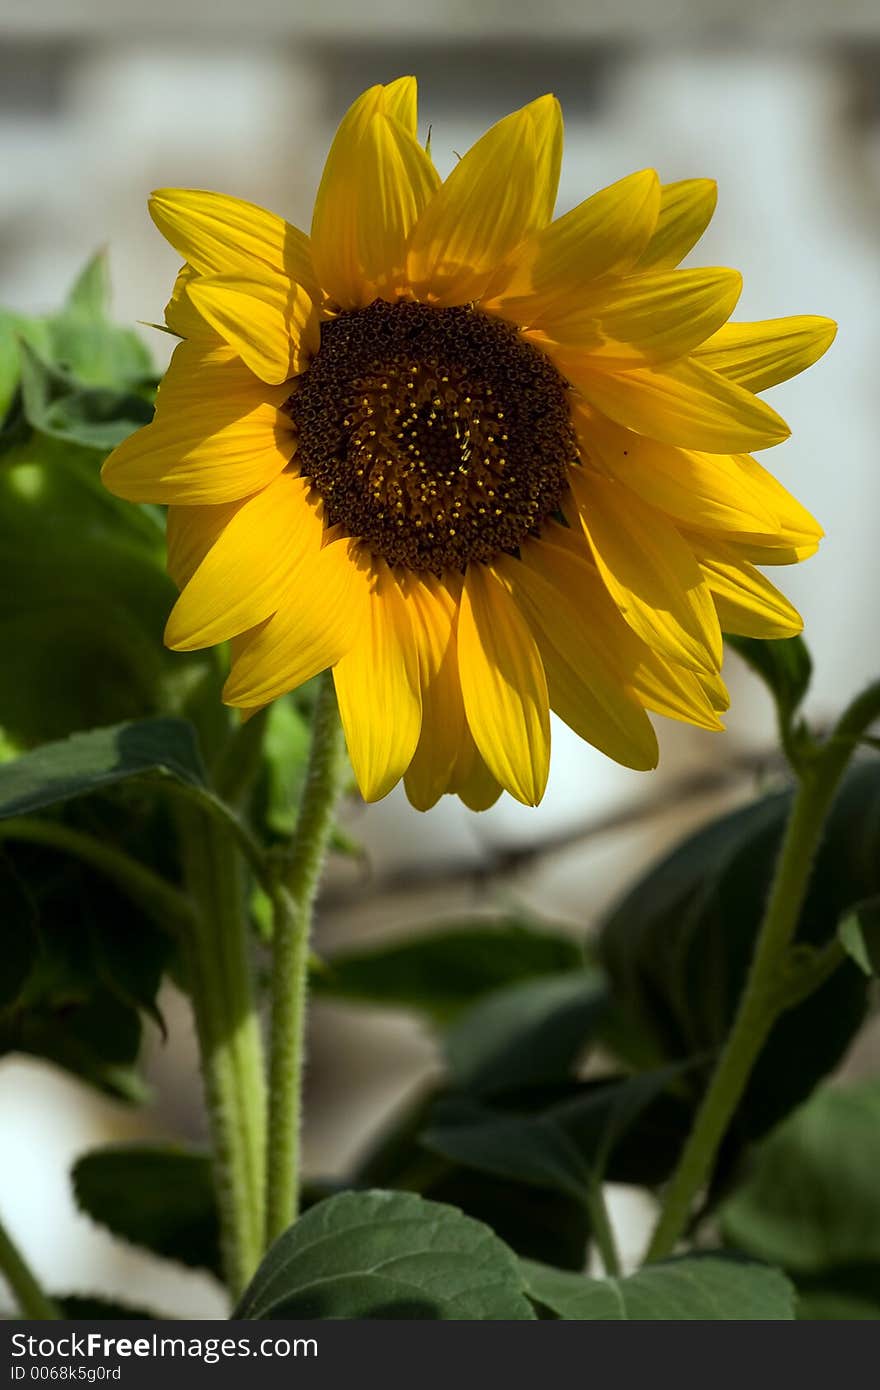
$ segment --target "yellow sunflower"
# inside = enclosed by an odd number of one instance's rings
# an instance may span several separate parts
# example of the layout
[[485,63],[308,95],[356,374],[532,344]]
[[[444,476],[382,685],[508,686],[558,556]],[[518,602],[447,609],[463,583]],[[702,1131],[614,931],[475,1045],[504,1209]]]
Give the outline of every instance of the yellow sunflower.
[[792,563],[813,553],[822,534],[815,520],[750,455],[790,433],[778,414],[754,394],[805,369],[830,346],[835,325],[815,316],[729,324],[742,279],[730,269],[676,269],[713,215],[716,186],[703,178],[662,185],[653,170],[635,172],[553,220],[562,146],[562,117],[556,99],[545,95],[491,127],[442,182],[417,135],[416,80],[408,77],[364,92],[346,115],[332,144],[317,196],[310,236],[254,205],[216,193],[165,189],[152,195],[152,219],[185,261],[165,316],[180,339],[158,397],[155,421],[122,444],[105,463],[104,481],[120,497],[168,505],[169,570],[182,591],[168,622],[166,642],[180,651],[232,640],[232,666],[223,699],[247,713],[331,667],[351,760],[364,798],[380,799],[403,777],[411,803],[425,810],[450,791],[475,810],[490,806],[503,788],[525,804],[540,802],[548,776],[551,708],[579,735],[623,765],[645,770],[657,764],[657,740],[646,710],[715,730],[728,701],[721,677],[722,631],[772,639],[800,631],[799,615],[755,566]]

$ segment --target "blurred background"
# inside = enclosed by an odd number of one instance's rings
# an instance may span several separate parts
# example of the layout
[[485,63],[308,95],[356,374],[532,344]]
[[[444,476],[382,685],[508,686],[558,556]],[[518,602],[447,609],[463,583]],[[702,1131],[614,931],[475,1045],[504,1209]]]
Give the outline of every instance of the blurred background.
[[[689,260],[740,267],[746,283],[737,316],[748,319],[815,311],[838,319],[841,333],[826,362],[773,392],[772,402],[793,425],[794,437],[764,460],[822,522],[828,538],[809,564],[778,573],[802,613],[817,669],[808,713],[822,723],[876,670],[880,408],[876,372],[880,341],[880,18],[873,6],[655,0],[472,4],[435,0],[430,6],[263,0],[1,0],[0,16],[0,303],[31,313],[53,308],[96,247],[108,246],[119,321],[159,320],[178,264],[146,216],[145,195],[158,184],[214,188],[262,203],[307,229],[324,155],[346,106],[365,86],[411,72],[420,78],[420,120],[442,172],[496,118],[547,90],[560,96],[567,125],[559,211],[633,170],[654,165],[664,180],[710,175],[720,183],[716,220]],[[731,657],[729,732],[718,736],[663,724],[661,768],[650,776],[619,769],[556,725],[549,792],[538,811],[503,800],[479,818],[451,801],[420,817],[397,792],[376,807],[346,806],[346,825],[365,849],[365,861],[332,864],[320,911],[319,948],[499,906],[539,909],[581,937],[638,871],[704,818],[749,797],[767,771],[774,738],[768,700]],[[0,1190],[18,1194],[7,1220],[40,1271],[52,1261],[55,1286],[117,1294],[181,1316],[223,1315],[222,1295],[208,1279],[135,1253],[77,1216],[68,1193],[67,1166],[74,1155],[101,1141],[149,1135],[198,1139],[202,1132],[194,1042],[185,1008],[168,1000],[171,1041],[154,1043],[155,1108],[137,1117],[30,1059],[0,1063]],[[365,1138],[435,1064],[431,1040],[405,1018],[316,1003],[313,1021],[307,1149],[311,1172],[340,1175]],[[645,1218],[620,1191],[611,1195],[633,1257]],[[880,1049],[868,1036],[846,1066],[863,1071]],[[167,358],[169,339],[144,328],[158,363]]]

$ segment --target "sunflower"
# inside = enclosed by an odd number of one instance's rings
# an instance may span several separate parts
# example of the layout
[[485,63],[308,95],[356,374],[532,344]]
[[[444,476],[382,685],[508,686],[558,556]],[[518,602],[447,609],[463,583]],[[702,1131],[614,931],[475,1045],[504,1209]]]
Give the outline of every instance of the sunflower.
[[729,324],[742,281],[732,269],[677,269],[713,215],[716,186],[703,178],[662,185],[653,169],[631,174],[553,220],[563,138],[559,103],[545,95],[491,127],[442,182],[417,135],[416,80],[407,77],[364,92],[341,121],[319,185],[310,236],[254,205],[217,193],[162,189],[150,199],[152,219],[185,262],[166,310],[167,326],[181,339],[159,392],[155,420],[123,443],[104,464],[105,485],[125,499],[168,504],[168,568],[182,591],[166,626],[167,645],[183,651],[231,640],[232,664],[223,700],[249,713],[331,667],[351,760],[363,797],[378,800],[403,777],[410,802],[424,810],[450,791],[475,810],[490,806],[503,788],[527,805],[540,802],[548,773],[551,708],[579,735],[622,765],[647,770],[658,762],[657,740],[647,710],[713,730],[729,701],[720,676],[723,631],[762,638],[788,637],[802,627],[791,604],[755,567],[796,562],[816,551],[822,529],[750,454],[786,439],[788,426],[756,393],[805,369],[830,346],[835,325],[815,316]]

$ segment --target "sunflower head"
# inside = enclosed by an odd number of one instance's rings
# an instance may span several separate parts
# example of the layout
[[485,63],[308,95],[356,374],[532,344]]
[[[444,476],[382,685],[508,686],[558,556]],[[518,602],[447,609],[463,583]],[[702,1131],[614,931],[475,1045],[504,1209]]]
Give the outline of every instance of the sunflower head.
[[756,393],[805,369],[831,344],[835,325],[816,316],[731,324],[742,281],[733,270],[677,268],[713,215],[715,184],[701,178],[663,185],[651,169],[631,175],[553,219],[563,137],[558,102],[544,96],[491,127],[442,182],[418,136],[414,78],[364,92],[344,118],[327,158],[308,237],[279,217],[230,196],[162,189],[150,201],[153,219],[184,261],[166,311],[167,327],[181,339],[158,395],[155,420],[116,449],[103,467],[106,486],[124,498],[168,504],[169,569],[182,591],[165,631],[169,646],[186,650],[232,639],[233,662],[223,698],[248,713],[331,667],[352,762],[363,796],[376,800],[403,777],[411,802],[424,810],[449,791],[481,810],[505,789],[528,805],[541,800],[548,771],[551,708],[584,739],[624,765],[645,770],[657,764],[657,741],[647,710],[715,730],[728,699],[720,675],[723,631],[773,639],[800,631],[799,615],[755,566],[797,562],[815,551],[822,533],[816,522],[750,454],[787,438],[786,424]]

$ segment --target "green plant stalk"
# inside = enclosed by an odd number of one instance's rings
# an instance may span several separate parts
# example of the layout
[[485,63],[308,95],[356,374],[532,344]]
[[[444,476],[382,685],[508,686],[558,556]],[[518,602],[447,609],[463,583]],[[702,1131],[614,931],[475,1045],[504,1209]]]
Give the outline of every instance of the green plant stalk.
[[309,949],[314,902],[333,824],[334,812],[344,776],[344,746],[332,678],[329,672],[324,674],[313,716],[310,751],[295,833],[288,859],[281,867],[273,897],[274,908],[269,1090],[269,1130],[265,1243],[267,1247],[293,1223],[298,1213],[300,1183],[300,1145]]
[[241,865],[225,828],[194,806],[179,811],[186,881],[196,908],[192,929],[184,935],[185,955],[198,1035],[205,1100],[209,1124],[225,1278],[232,1297],[237,1298],[252,1276],[262,1255],[265,1196],[266,1098],[262,1042],[253,982]]
[[43,1290],[39,1282],[2,1222],[0,1222],[0,1271],[7,1281],[25,1318],[36,1320],[53,1320],[61,1318],[61,1312]]
[[[791,943],[797,926],[825,822],[847,764],[862,734],[880,715],[880,686],[878,682],[860,695],[845,712],[828,741],[799,770],[800,779],[777,862],[765,912],[737,1012],[680,1159],[665,1192],[661,1212],[645,1258],[652,1261],[670,1256],[687,1226],[693,1203],[708,1179],[720,1145],[765,1042],[780,1014],[806,996],[803,989],[793,991],[790,967]],[[834,947],[821,965],[832,966],[839,954]],[[828,969],[817,970],[814,989],[828,976]]]
[[594,1178],[588,1185],[586,1203],[591,1229],[591,1234],[600,1258],[605,1275],[610,1278],[619,1277],[621,1273],[621,1266],[615,1236],[601,1182]]

